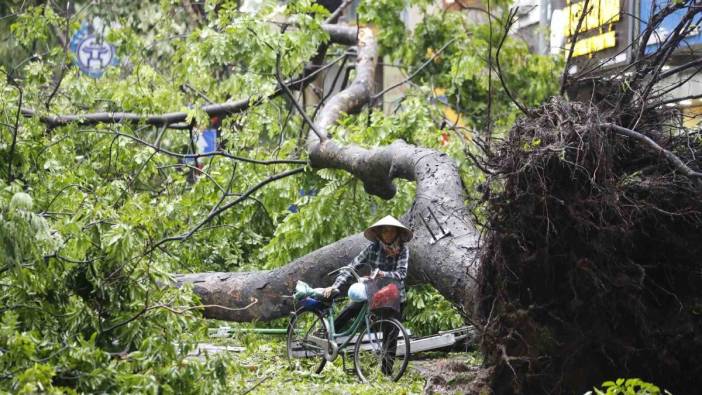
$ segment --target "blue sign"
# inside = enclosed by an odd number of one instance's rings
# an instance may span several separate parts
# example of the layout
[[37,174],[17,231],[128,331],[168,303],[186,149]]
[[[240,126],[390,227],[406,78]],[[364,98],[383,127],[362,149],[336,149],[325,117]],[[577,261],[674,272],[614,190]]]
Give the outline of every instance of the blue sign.
[[[645,53],[651,53],[657,50],[658,46],[665,41],[689,10],[689,7],[684,7],[667,16],[660,24],[650,37],[646,47]],[[640,0],[640,32],[645,31],[649,20],[654,15],[674,1],[671,0]],[[702,15],[698,15],[694,17],[690,26],[695,27],[681,43],[681,48],[696,45],[702,44],[702,32],[699,25],[702,21]],[[655,6],[652,13],[652,5]]]
[[208,154],[217,151],[217,130],[212,128],[203,130],[196,138],[196,142],[197,152],[200,154]]
[[82,72],[94,78],[99,78],[107,67],[117,65],[118,61],[114,46],[107,43],[102,39],[91,32],[90,26],[85,22],[81,26],[81,28],[72,36],[70,44],[70,49],[75,55],[77,65]]

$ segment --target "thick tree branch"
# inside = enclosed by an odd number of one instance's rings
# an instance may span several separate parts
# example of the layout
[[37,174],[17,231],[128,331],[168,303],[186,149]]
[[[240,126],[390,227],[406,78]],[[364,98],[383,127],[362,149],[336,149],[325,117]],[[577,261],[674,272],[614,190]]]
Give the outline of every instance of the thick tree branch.
[[[358,36],[358,48],[356,63],[356,76],[353,82],[345,89],[333,96],[320,112],[315,122],[321,134],[328,135],[328,128],[337,122],[343,113],[350,114],[357,112],[369,101],[373,92],[375,67],[377,60],[377,43],[371,29],[367,27],[356,29],[337,26],[337,37],[346,39],[345,44],[356,44],[356,36]],[[308,137],[308,150],[312,151],[320,139],[312,131]]]

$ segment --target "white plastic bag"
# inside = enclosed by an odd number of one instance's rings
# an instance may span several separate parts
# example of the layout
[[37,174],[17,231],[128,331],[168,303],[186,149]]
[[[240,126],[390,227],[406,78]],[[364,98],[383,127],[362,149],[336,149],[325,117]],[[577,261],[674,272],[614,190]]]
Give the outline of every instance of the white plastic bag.
[[348,295],[349,299],[353,302],[363,302],[367,300],[367,296],[366,287],[363,282],[358,282],[351,285],[348,291]]

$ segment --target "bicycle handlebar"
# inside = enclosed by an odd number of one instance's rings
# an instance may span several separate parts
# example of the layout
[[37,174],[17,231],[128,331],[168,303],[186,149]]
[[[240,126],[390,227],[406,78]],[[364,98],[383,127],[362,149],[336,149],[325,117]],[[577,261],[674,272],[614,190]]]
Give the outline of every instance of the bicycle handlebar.
[[[357,272],[351,267],[347,266],[342,267],[334,270],[326,274],[329,276],[337,272],[344,270],[350,271],[357,281],[361,281],[361,278]],[[362,263],[362,265],[367,265],[372,270],[373,269],[371,265],[367,263]]]

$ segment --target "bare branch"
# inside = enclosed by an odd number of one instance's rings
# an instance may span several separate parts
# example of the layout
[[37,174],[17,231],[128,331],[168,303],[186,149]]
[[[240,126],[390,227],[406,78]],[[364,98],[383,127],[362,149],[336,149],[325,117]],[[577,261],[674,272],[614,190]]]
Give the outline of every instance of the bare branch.
[[165,238],[159,241],[150,248],[153,250],[166,242],[175,241],[184,241],[191,237],[195,233],[206,224],[225,211],[237,204],[245,200],[252,194],[264,186],[270,183],[292,175],[304,172],[305,168],[303,167],[298,168],[279,173],[278,173],[263,180],[249,189],[238,197],[238,198],[217,209],[210,212],[207,217],[186,233],[179,236],[173,236]]
[[518,11],[518,7],[514,7],[516,8],[510,10],[508,16],[508,20],[505,26],[504,33],[496,51],[495,62],[497,68],[498,74],[499,79],[503,88],[510,99],[520,110],[521,112],[530,117],[531,117],[531,112],[521,103],[517,101],[505,82],[499,59],[500,52],[512,26],[516,21],[515,17],[516,17]]
[[617,125],[610,123],[602,123],[600,126],[610,129],[619,134],[633,138],[645,144],[655,151],[656,151],[663,155],[676,168],[688,177],[695,177],[702,178],[702,173],[695,171],[689,167],[677,156],[670,151],[662,147],[650,138],[639,132]]
[[281,87],[288,97],[291,102],[303,119],[309,126],[312,131],[316,134],[320,141],[324,141],[327,137],[319,131],[317,127],[314,123],[309,117],[301,106],[297,101],[292,93],[288,87],[283,83],[280,72],[280,53],[277,53],[276,56],[275,75],[280,87]]
[[435,53],[426,61],[421,65],[406,78],[403,80],[386,88],[380,92],[372,96],[371,99],[374,100],[382,96],[386,93],[410,81],[437,58],[448,46],[457,40],[457,38],[453,38],[445,44]]
[[585,0],[583,5],[582,12],[580,16],[574,34],[573,32],[572,42],[568,54],[566,58],[564,69],[561,79],[561,84],[559,94],[563,95],[565,91],[569,68],[569,65],[572,58],[579,33],[583,22],[588,14],[593,10],[591,6],[588,10],[589,0]]
[[286,164],[306,164],[307,162],[303,160],[289,159],[259,160],[240,156],[232,154],[226,151],[215,151],[207,153],[181,154],[166,149],[150,143],[136,136],[119,132],[114,130],[110,131],[94,130],[80,130],[84,132],[90,132],[106,134],[112,134],[116,136],[128,138],[140,144],[148,147],[157,152],[165,154],[172,157],[183,159],[195,159],[205,157],[220,156],[247,163],[263,165]]
[[662,80],[680,72],[684,71],[690,68],[697,66],[702,66],[702,58],[696,59],[673,68],[659,74],[659,79]]

